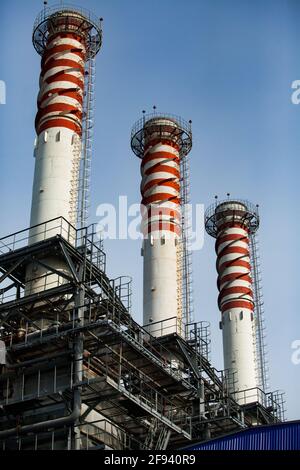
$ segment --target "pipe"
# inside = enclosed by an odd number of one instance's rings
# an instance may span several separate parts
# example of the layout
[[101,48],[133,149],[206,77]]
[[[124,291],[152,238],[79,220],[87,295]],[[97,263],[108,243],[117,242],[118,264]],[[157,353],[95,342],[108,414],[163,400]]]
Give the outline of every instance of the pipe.
[[6,363],[6,369],[15,369],[29,366],[46,362],[50,362],[51,360],[70,355],[70,351],[66,351],[59,354],[53,354],[48,356],[44,358],[37,358],[13,364]]
[[[75,345],[75,361],[74,365],[75,373],[75,383],[82,383],[83,377],[83,350],[84,346],[83,333],[79,332],[76,337]],[[82,284],[80,289],[79,289],[75,298],[75,304],[77,315],[77,319],[82,326],[84,319],[84,310],[85,290]],[[75,450],[80,450],[80,429],[78,426],[75,430],[75,444],[74,446]],[[78,390],[80,403],[79,407],[81,411],[81,386]],[[78,415],[75,419],[76,424],[79,425],[80,410]],[[83,277],[82,267],[80,270],[80,277]]]

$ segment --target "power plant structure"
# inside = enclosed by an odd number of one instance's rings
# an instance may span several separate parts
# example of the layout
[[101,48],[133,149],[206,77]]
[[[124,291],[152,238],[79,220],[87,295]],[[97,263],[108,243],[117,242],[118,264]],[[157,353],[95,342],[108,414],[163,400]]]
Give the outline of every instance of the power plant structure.
[[[228,200],[217,202],[207,209],[205,216],[206,229],[209,234],[216,238],[216,246],[219,296],[218,305],[222,315],[220,324],[223,334],[224,366],[227,372],[230,393],[239,401],[252,403],[253,399],[251,394],[259,385],[264,391],[266,387],[266,367],[263,332],[263,320],[262,313],[259,309],[261,303],[259,294],[254,302],[254,288],[256,292],[259,281],[256,275],[255,266],[256,254],[254,250],[255,244],[253,238],[259,225],[258,207],[253,205],[247,201],[237,200],[230,200],[228,194]],[[251,257],[250,244],[253,252]]]
[[132,131],[131,142],[132,149],[137,156],[142,159],[141,163],[142,225],[142,231],[144,239],[142,251],[144,262],[143,291],[144,306],[143,311],[144,327],[155,336],[162,336],[168,333],[177,332],[182,335],[184,331],[184,323],[188,323],[190,319],[190,274],[185,267],[190,264],[188,259],[189,255],[187,241],[188,237],[186,220],[183,213],[186,202],[186,178],[183,177],[186,166],[187,157],[192,145],[191,122],[187,123],[181,118],[168,115],[161,115],[155,113],[145,116],[135,124]]
[[33,43],[42,60],[36,121],[35,164],[30,227],[0,239],[0,349],[6,352],[0,375],[0,450],[78,449],[149,450],[179,449],[255,426],[281,423],[284,419],[284,405],[281,393],[267,391],[263,328],[263,312],[255,232],[259,222],[257,208],[237,199],[216,202],[205,214],[206,230],[216,239],[219,297],[222,322],[225,370],[217,370],[211,362],[209,326],[207,322],[193,320],[191,253],[189,242],[189,166],[188,155],[192,146],[191,124],[178,117],[155,111],[142,117],[134,126],[131,133],[131,149],[141,160],[141,176],[144,285],[143,290],[143,326],[134,320],[131,310],[131,285],[127,278],[109,279],[106,268],[107,262],[102,240],[98,236],[95,225],[87,223],[90,170],[92,146],[95,58],[102,45],[102,21],[83,9],[62,5],[51,8],[46,5],[34,24]]

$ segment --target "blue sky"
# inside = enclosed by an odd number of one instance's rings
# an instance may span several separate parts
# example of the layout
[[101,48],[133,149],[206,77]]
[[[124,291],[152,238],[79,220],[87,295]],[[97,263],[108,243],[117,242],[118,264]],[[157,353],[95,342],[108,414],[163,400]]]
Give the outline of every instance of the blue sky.
[[[191,154],[191,179],[193,203],[211,204],[216,193],[223,198],[227,192],[260,204],[261,224],[259,231],[270,367],[271,389],[285,389],[289,419],[300,418],[300,366],[291,362],[291,342],[300,338],[300,325],[298,301],[299,273],[299,229],[298,204],[299,199],[300,107],[291,103],[291,82],[300,78],[299,27],[300,3],[296,0],[135,0],[78,0],[78,3],[104,18],[104,43],[97,60],[96,102],[92,189],[91,221],[97,222],[96,207],[103,202],[116,204],[119,195],[128,195],[129,204],[139,202],[139,160],[132,154],[129,143],[131,126],[144,109],[150,111],[154,104],[162,111],[178,114],[193,121],[193,148]],[[0,130],[1,154],[0,180],[1,236],[28,226],[34,162],[33,161],[34,124],[40,62],[31,42],[32,25],[43,4],[41,0],[2,0],[0,6],[0,39],[1,49],[0,78],[7,84],[7,104],[0,106]],[[195,320],[210,320],[212,332],[212,358],[217,367],[222,368],[221,331],[217,328],[220,317],[216,302],[217,297],[214,242],[206,235],[203,249],[193,254]],[[142,313],[142,261],[139,241],[116,240],[107,242],[108,274],[113,277],[128,273],[134,280],[133,314],[140,321]]]

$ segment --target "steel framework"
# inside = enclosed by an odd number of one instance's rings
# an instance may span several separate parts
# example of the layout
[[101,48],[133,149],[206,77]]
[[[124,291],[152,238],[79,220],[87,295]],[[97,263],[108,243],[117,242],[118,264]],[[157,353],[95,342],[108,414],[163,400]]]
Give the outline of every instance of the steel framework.
[[[210,365],[208,325],[203,323],[186,325],[186,340],[176,333],[166,334],[159,339],[151,335],[133,319],[129,312],[131,287],[130,280],[121,278],[110,280],[105,273],[106,257],[93,225],[77,230],[61,217],[35,227],[40,233],[39,242],[30,244],[30,229],[23,230],[0,240],[1,299],[0,308],[0,339],[5,342],[7,350],[7,363],[0,376],[0,443],[2,449],[81,449],[85,448],[142,449],[156,449],[177,448],[189,442],[215,436],[259,422],[275,422],[282,419],[280,404],[276,397],[263,393],[266,405],[254,401],[252,407],[239,405],[233,397],[228,395],[225,374]],[[68,273],[56,271],[55,282],[51,287],[45,278],[46,290],[30,295],[24,295],[26,267],[28,263],[45,264],[44,260],[52,256],[62,258],[68,267]],[[53,275],[50,265],[45,277]],[[54,222],[57,234],[53,236]]]

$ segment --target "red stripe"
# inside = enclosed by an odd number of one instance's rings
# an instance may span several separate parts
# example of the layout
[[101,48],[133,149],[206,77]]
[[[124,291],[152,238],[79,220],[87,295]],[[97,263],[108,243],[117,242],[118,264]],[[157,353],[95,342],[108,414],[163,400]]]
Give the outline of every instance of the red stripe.
[[83,61],[85,58],[85,54],[83,50],[84,49],[74,47],[73,45],[69,44],[62,44],[64,45],[55,46],[46,50],[43,55],[41,63],[41,64],[43,68],[46,63],[53,54],[59,53],[68,52],[76,55],[82,59]]
[[250,288],[245,287],[241,286],[237,286],[235,287],[231,287],[222,289],[220,293],[220,297],[221,299],[226,296],[228,295],[237,293],[238,294],[244,294],[253,297],[252,289]]
[[83,97],[81,93],[79,92],[77,88],[55,88],[48,91],[39,99],[38,100],[38,105],[40,105],[46,100],[50,98],[49,93],[51,93],[52,98],[54,94],[58,94],[58,96],[65,96],[70,97],[76,99],[82,106],[83,102]]
[[[245,298],[247,296],[253,299],[253,294],[251,289],[244,287],[240,286],[235,287],[227,288],[226,288],[222,290],[219,294],[218,299],[218,305],[220,310],[222,310],[222,306],[224,302],[227,303],[230,301],[242,300],[246,300]],[[238,294],[238,297],[232,296],[231,298],[224,301],[225,297],[232,294]],[[246,299],[251,302],[254,300],[252,300]]]
[[158,194],[151,195],[142,199],[142,204],[145,205],[155,202],[167,202],[169,201],[175,204],[180,204],[180,200],[178,197],[171,194],[165,193],[156,193]]
[[40,134],[41,132],[50,128],[57,127],[64,127],[72,130],[78,134],[81,135],[82,132],[81,127],[74,122],[69,119],[65,118],[58,118],[56,119],[48,119],[46,122],[39,126],[37,130],[37,134]]
[[180,190],[180,186],[177,182],[171,181],[164,179],[154,179],[145,184],[142,188],[142,190],[141,192],[143,196],[147,190],[153,187],[158,186],[165,186],[170,187],[174,189],[179,192]]
[[180,150],[180,146],[172,141],[167,139],[164,139],[160,137],[161,138],[156,139],[154,138],[151,140],[149,141],[148,139],[146,146],[145,144],[144,153],[145,154],[149,148],[154,146],[158,144],[164,145],[168,145],[174,148],[179,152]]
[[225,283],[229,283],[232,281],[238,280],[247,281],[250,283],[252,283],[252,278],[247,273],[241,274],[243,273],[232,273],[223,276],[219,276],[218,279],[217,284],[218,282],[218,287],[220,290],[220,285]]
[[216,241],[216,252],[220,244],[224,243],[228,241],[240,241],[248,244],[249,243],[249,239],[247,236],[238,234],[228,234],[230,235],[219,236]]
[[179,179],[180,175],[179,170],[175,168],[165,165],[155,164],[157,165],[154,165],[150,168],[146,170],[144,174],[146,175],[150,175],[155,173],[158,172],[164,172],[169,173],[178,177]]
[[229,267],[237,266],[240,267],[244,267],[248,269],[250,273],[250,271],[251,267],[249,263],[240,259],[236,260],[233,260],[224,262],[223,264],[218,267],[218,271],[219,275],[222,275],[225,269]]
[[236,253],[240,254],[244,254],[246,256],[250,256],[249,249],[248,249],[237,246],[233,245],[235,246],[227,246],[222,249],[218,254],[218,257],[219,259],[224,256],[228,254],[232,254]]
[[237,308],[248,309],[252,311],[253,311],[254,304],[251,302],[250,302],[243,300],[233,300],[229,302],[228,302],[223,305],[222,306],[222,313],[233,308]]
[[58,72],[53,75],[45,80],[45,82],[49,84],[59,81],[59,82],[64,81],[74,83],[78,85],[82,90],[84,86],[84,82],[78,78],[70,74],[64,73],[66,71],[61,71],[59,72]]
[[83,43],[83,37],[78,34],[73,33],[69,33],[59,32],[58,33],[54,33],[54,34],[48,37],[48,45],[54,40],[58,37],[62,39],[68,38],[76,40],[79,42]]
[[[232,221],[224,223],[218,227],[219,233],[216,241],[215,248],[218,256],[217,260],[218,280],[217,282],[219,291],[218,302],[219,308],[223,313],[233,308],[239,308],[253,310],[253,301],[248,299],[244,299],[245,295],[249,298],[253,299],[253,295],[252,288],[239,285],[231,286],[231,282],[246,281],[252,284],[251,273],[251,265],[245,258],[249,259],[250,255],[248,246],[249,242],[248,232],[249,228],[242,223],[237,223],[234,218]],[[244,230],[245,234],[233,233],[228,233],[226,229],[236,228]],[[224,256],[236,254],[233,260],[222,262]],[[237,272],[232,273],[228,273],[228,268],[237,266]],[[245,268],[250,272],[246,273],[238,272],[241,267]],[[238,246],[240,242],[246,243],[246,247]],[[219,248],[222,244],[226,244],[223,248]],[[224,300],[228,295],[230,299]],[[238,296],[238,298],[233,297]]]
[[[70,116],[66,116],[65,113],[71,114],[75,117],[77,117],[80,121],[82,118],[82,112],[78,109],[69,105],[61,104],[56,104],[54,105],[50,105],[43,109],[38,111],[37,116],[36,114],[35,124],[36,130],[39,126],[39,124],[43,117],[44,117],[49,113],[57,111],[59,112],[55,115],[52,115],[47,118],[51,119],[55,117],[68,117]],[[65,116],[60,116],[62,112]]]
[[67,59],[59,59],[51,58],[43,68],[42,69],[41,74],[42,78],[45,74],[47,72],[53,68],[61,66],[75,68],[79,70],[83,75],[84,73],[84,67],[77,62],[73,60]]
[[79,108],[66,103],[57,103],[55,104],[45,106],[47,107],[41,108],[39,110],[40,116],[44,115],[50,112],[59,111],[65,111],[79,113],[81,116],[82,114]]
[[[77,33],[66,33],[58,32],[49,37],[47,50],[43,53],[42,62],[41,81],[42,85],[54,83],[58,81],[63,81],[76,84],[76,87],[70,86],[67,88],[57,88],[46,91],[38,97],[38,111],[36,117],[36,129],[38,134],[47,129],[55,127],[67,128],[81,135],[82,130],[81,125],[82,115],[81,106],[83,102],[83,98],[82,94],[84,85],[84,67],[75,60],[69,59],[64,57],[64,53],[72,53],[84,61],[85,57],[84,46],[80,47],[75,47],[71,44],[65,44],[53,45],[53,48],[48,45],[57,37],[74,39],[82,44],[83,40]],[[51,104],[51,97],[64,96],[72,98],[78,102],[78,106],[62,102]],[[44,75],[56,67],[65,67],[67,68],[54,73],[46,79],[43,79]],[[82,77],[78,78],[70,73],[70,68],[78,70]],[[41,105],[49,99],[49,104],[43,107]],[[55,115],[49,116],[49,113],[58,113]],[[75,119],[78,119],[78,124]]]
[[146,163],[155,159],[168,159],[174,161],[179,164],[180,162],[179,158],[175,155],[171,153],[167,152],[159,151],[161,152],[157,152],[149,153],[143,157],[141,164],[142,169]]

